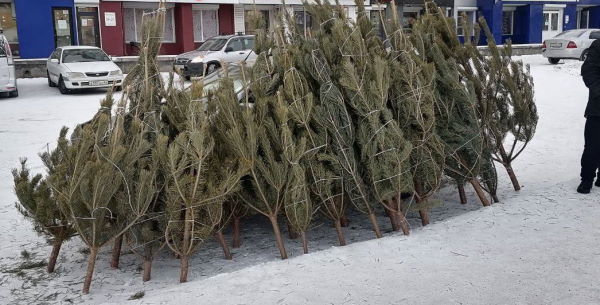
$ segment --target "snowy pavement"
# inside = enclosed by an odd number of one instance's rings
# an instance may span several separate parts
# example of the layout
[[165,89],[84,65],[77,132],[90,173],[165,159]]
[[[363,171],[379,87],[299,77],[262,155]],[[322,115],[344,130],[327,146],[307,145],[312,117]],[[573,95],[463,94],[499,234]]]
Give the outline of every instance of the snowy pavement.
[[[53,145],[62,124],[71,127],[92,117],[104,92],[96,91],[62,97],[55,88],[48,88],[45,79],[22,80],[19,84],[21,97],[14,99],[0,99],[0,261],[0,304],[343,304],[600,304],[600,208],[600,187],[589,195],[577,195],[574,190],[578,182],[579,160],[583,144],[584,109],[588,94],[579,76],[580,63],[573,60],[553,67],[538,55],[523,58],[532,65],[540,121],[535,138],[514,166],[523,188],[519,193],[512,191],[507,177],[500,167],[500,203],[488,208],[480,208],[473,193],[469,193],[469,205],[460,205],[453,188],[444,188],[438,196],[445,203],[432,211],[432,224],[422,229],[415,215],[409,215],[412,228],[411,235],[407,237],[389,231],[389,222],[382,217],[379,221],[387,232],[384,238],[375,241],[365,221],[358,215],[352,217],[352,226],[347,229],[349,246],[335,248],[335,232],[328,223],[317,222],[309,234],[311,253],[302,256],[299,241],[285,239],[292,258],[284,261],[278,260],[270,229],[256,220],[243,227],[243,247],[233,251],[234,261],[223,261],[219,247],[213,241],[200,248],[191,263],[190,283],[177,284],[178,262],[167,250],[155,261],[153,281],[142,284],[138,260],[131,254],[124,254],[120,270],[109,270],[107,253],[101,253],[90,296],[79,295],[86,261],[82,243],[75,238],[64,247],[54,275],[45,274],[43,268],[31,269],[19,274],[7,272],[23,261],[21,250],[32,253],[32,261],[45,259],[50,249],[15,210],[10,169],[17,166],[19,157],[27,156],[36,171],[42,170],[37,153]],[[142,290],[146,295],[141,300],[127,301],[128,297]]]

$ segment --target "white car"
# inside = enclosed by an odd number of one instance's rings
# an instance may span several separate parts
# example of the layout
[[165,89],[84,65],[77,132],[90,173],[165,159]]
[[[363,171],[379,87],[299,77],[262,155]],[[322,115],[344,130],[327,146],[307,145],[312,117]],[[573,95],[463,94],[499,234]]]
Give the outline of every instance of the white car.
[[12,53],[8,41],[4,35],[0,35],[0,93],[5,96],[12,97],[17,97],[18,95],[17,81],[16,79],[15,68]]
[[58,48],[52,53],[47,62],[47,68],[48,86],[53,87],[58,86],[61,93],[66,95],[76,89],[95,88],[103,88],[114,87],[117,91],[121,89],[123,78],[123,74],[121,70],[104,51],[96,47],[82,46],[68,46]]
[[571,30],[563,32],[552,38],[544,41],[542,45],[542,53],[544,57],[548,58],[549,63],[556,64],[562,59],[574,59],[585,60],[588,50],[587,50],[594,40],[600,38],[600,29],[578,29],[576,30]]
[[229,35],[225,36],[216,36],[208,39],[197,49],[177,56],[174,62],[174,70],[180,72],[186,79],[197,76],[203,76],[211,73],[220,68],[222,63],[236,63],[245,62],[250,65],[256,60],[256,55],[254,51],[255,36],[251,35]]

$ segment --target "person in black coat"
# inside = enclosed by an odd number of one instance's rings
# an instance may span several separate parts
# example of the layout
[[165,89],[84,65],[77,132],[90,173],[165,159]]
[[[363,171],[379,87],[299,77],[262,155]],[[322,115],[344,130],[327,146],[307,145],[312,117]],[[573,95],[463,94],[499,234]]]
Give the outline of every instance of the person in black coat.
[[[585,141],[584,149],[581,160],[581,183],[577,189],[578,192],[586,194],[590,192],[592,187],[593,181],[596,176],[596,172],[600,164],[600,40],[595,40],[588,50],[588,56],[582,66],[581,73],[584,83],[589,89],[589,97],[584,116],[586,120],[584,135]],[[600,171],[596,182],[596,186],[600,186]]]

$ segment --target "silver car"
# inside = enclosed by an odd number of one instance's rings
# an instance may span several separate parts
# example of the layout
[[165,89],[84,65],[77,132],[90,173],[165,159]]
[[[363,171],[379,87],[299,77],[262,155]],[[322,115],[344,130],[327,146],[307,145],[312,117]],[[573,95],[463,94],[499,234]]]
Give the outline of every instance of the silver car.
[[182,74],[186,79],[197,76],[203,76],[211,73],[220,68],[222,63],[236,63],[245,62],[250,65],[255,59],[257,55],[253,52],[255,37],[252,35],[229,35],[225,36],[216,36],[206,40],[198,49],[177,56],[173,64],[175,70]]
[[544,41],[542,45],[542,53],[544,57],[548,58],[549,63],[556,64],[562,59],[574,59],[585,60],[589,47],[595,39],[600,38],[600,29],[578,29],[576,30],[571,30],[563,32],[552,38]]

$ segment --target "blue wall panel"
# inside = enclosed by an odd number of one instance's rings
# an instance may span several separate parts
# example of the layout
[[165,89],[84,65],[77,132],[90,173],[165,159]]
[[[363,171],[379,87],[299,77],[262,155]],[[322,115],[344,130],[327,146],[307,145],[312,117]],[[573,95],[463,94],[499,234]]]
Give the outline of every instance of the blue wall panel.
[[71,27],[73,29],[74,43],[76,43],[74,0],[46,0],[42,1],[36,0],[15,0],[15,12],[16,14],[20,53],[21,58],[41,58],[48,57],[55,48],[53,19],[52,14],[52,7],[67,7],[72,10]]
[[481,15],[485,18],[488,25],[495,39],[496,43],[501,43],[502,39],[502,0],[495,1],[493,0],[479,0],[477,2]]

